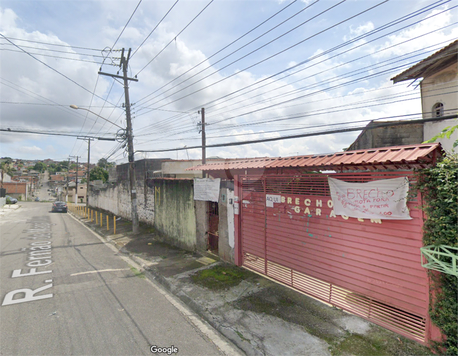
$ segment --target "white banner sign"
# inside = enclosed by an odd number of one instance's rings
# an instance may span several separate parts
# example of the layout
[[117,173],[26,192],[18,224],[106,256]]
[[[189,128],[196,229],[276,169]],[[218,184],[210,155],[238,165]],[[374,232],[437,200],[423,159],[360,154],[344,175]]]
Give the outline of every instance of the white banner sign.
[[357,218],[379,219],[402,220],[410,220],[411,218],[406,204],[409,187],[409,182],[407,177],[380,180],[363,183],[349,183],[334,178],[328,177],[328,181],[330,188],[334,211],[336,215],[342,215]]
[[207,178],[194,178],[194,200],[218,202],[219,198],[220,188],[220,178],[215,179]]

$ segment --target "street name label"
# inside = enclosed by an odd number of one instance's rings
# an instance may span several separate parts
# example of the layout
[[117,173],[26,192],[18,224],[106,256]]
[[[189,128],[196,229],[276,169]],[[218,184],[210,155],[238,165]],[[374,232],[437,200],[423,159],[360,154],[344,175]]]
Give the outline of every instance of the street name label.
[[[52,247],[51,240],[52,236],[51,229],[51,224],[38,219],[33,219],[27,222],[31,224],[31,227],[24,231],[27,235],[26,239],[33,240],[26,250],[29,253],[27,255],[26,268],[22,269],[16,269],[12,271],[12,278],[26,278],[32,276],[42,275],[48,277],[52,270],[44,270],[43,268],[49,265],[53,262],[52,257]],[[40,294],[46,290],[51,289],[53,285],[51,277],[44,280],[45,285],[37,288],[23,288],[14,290],[7,293],[4,297],[1,306],[17,304],[51,298],[53,297],[53,293]]]

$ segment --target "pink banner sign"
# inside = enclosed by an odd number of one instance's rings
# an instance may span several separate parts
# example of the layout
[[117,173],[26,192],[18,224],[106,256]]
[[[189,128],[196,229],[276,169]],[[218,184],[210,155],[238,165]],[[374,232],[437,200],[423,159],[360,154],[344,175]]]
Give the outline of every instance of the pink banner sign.
[[409,182],[407,177],[380,180],[363,183],[351,183],[328,177],[328,181],[331,193],[334,211],[336,215],[340,215],[357,218],[379,219],[402,220],[410,220],[411,218],[406,204],[409,187]]

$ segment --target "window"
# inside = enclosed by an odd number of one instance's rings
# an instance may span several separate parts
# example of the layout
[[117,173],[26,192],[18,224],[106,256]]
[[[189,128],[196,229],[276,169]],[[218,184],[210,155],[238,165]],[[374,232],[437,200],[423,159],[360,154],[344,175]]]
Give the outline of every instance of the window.
[[434,103],[433,109],[433,113],[432,111],[433,117],[442,117],[444,114],[444,107],[443,103],[439,102],[435,104]]

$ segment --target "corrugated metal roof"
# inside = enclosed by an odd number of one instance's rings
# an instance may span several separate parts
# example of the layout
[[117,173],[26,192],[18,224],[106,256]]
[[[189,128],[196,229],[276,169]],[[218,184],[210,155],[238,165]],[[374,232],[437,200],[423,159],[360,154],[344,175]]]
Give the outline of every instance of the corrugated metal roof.
[[210,163],[189,168],[186,170],[201,170],[210,171],[233,170],[256,169],[281,168],[299,168],[341,170],[370,169],[383,169],[416,168],[431,164],[435,158],[435,154],[442,151],[441,147],[439,143],[432,144],[423,144],[403,146],[386,147],[370,149],[341,152],[331,154],[299,156],[271,158],[265,158],[230,160],[223,162]]

